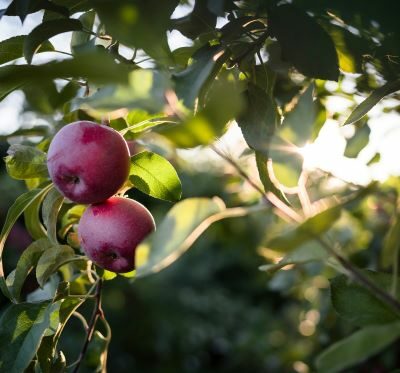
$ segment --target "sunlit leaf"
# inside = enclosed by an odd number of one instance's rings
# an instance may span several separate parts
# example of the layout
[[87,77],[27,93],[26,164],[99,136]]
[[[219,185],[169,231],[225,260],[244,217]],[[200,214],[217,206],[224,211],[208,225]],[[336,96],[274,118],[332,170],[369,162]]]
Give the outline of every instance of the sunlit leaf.
[[155,153],[145,151],[134,155],[131,159],[130,180],[137,189],[153,197],[174,202],[181,198],[182,188],[179,178],[174,168],[166,159]]
[[309,218],[297,227],[293,229],[284,232],[276,237],[270,238],[266,245],[270,249],[283,252],[290,251],[306,242],[314,239],[331,228],[333,224],[340,218],[342,205],[338,205],[327,209]]
[[285,195],[281,190],[276,187],[271,178],[270,171],[267,166],[268,162],[268,158],[263,153],[255,151],[255,155],[257,168],[259,175],[261,181],[264,187],[265,192],[271,192],[276,195],[279,199],[288,204],[288,201]]
[[307,141],[310,141],[314,123],[316,118],[316,108],[313,96],[314,84],[310,84],[301,94],[294,99],[294,106],[290,111],[286,113],[281,127],[279,133],[281,137],[299,147],[306,145]]
[[249,84],[247,91],[245,93],[246,98],[245,103],[245,110],[237,117],[237,122],[242,131],[244,137],[248,145],[253,149],[267,156],[268,156],[270,143],[275,131],[279,124],[279,116],[276,103],[271,96],[266,93],[266,91],[253,84]]
[[133,70],[129,75],[129,85],[117,86],[114,81],[112,85],[104,87],[89,97],[76,99],[76,103],[82,105],[84,108],[93,109],[94,113],[99,112],[101,113],[122,108],[127,109],[140,109],[152,113],[157,113],[161,112],[165,105],[165,93],[168,88],[169,84],[168,78],[164,74],[147,69]]
[[351,138],[347,140],[346,146],[344,154],[347,157],[352,158],[356,158],[360,152],[369,142],[370,133],[371,131],[369,126],[365,124],[361,128],[357,128],[354,134]]
[[357,106],[346,120],[344,125],[350,124],[356,122],[369,112],[378,102],[386,96],[391,94],[399,90],[400,90],[400,80],[394,80],[396,81],[387,82],[386,84],[372,92],[366,99]]
[[[331,296],[333,305],[338,314],[346,320],[356,325],[361,326],[373,325],[389,323],[399,320],[399,316],[388,305],[384,303],[368,290],[350,280],[344,275],[340,275],[331,280]],[[362,272],[367,278],[384,291],[390,291],[392,284],[392,276],[388,274],[363,270]],[[397,296],[400,297],[400,280],[398,280],[398,292]]]
[[338,55],[340,69],[346,72],[355,73],[360,73],[362,72],[365,55],[369,53],[368,45],[365,39],[351,32],[344,27],[330,24],[328,31],[334,42]]
[[221,200],[217,199],[195,198],[190,198],[182,201],[176,204],[168,213],[155,232],[143,243],[138,247],[136,252],[137,270],[137,276],[144,276],[162,269],[171,264],[188,249],[203,232],[213,222],[212,216],[224,210],[224,206]]
[[64,201],[64,197],[57,189],[53,188],[46,196],[43,203],[42,212],[42,216],[43,222],[47,230],[47,234],[50,241],[56,244],[58,243],[57,234],[57,219],[59,211]]
[[311,242],[302,245],[297,248],[291,252],[281,259],[278,263],[274,264],[269,264],[261,266],[259,270],[270,272],[274,272],[288,265],[295,264],[303,264],[315,261],[322,261],[327,260],[329,256],[325,249],[322,246],[315,242]]
[[13,304],[7,308],[0,319],[0,342],[1,346],[0,353],[0,370],[5,372],[14,373],[19,373],[24,371],[34,357],[46,328],[50,325],[50,316],[54,309],[59,306],[48,301],[39,303],[27,303]]
[[47,158],[45,153],[35,147],[18,144],[14,144],[8,150],[8,155],[5,159],[6,166],[8,174],[13,178],[23,180],[25,179],[47,177],[48,176],[47,163]]
[[283,123],[276,132],[271,141],[269,154],[272,161],[274,177],[282,184],[289,187],[296,187],[303,167],[303,159],[297,150],[305,145],[311,139],[316,119],[316,106],[313,99],[314,84],[310,84],[303,92],[294,98],[292,103],[293,107],[285,116]]
[[36,277],[39,284],[42,288],[50,276],[57,271],[59,267],[65,264],[71,260],[74,256],[74,250],[70,246],[64,245],[56,245],[45,251],[38,261],[36,269]]
[[362,329],[332,345],[322,352],[316,359],[316,365],[318,372],[329,373],[343,372],[346,369],[356,364],[364,361],[370,357],[376,354],[392,343],[400,337],[400,323],[393,323],[386,325],[381,325],[369,326]]
[[75,205],[69,209],[62,217],[61,219],[61,223],[60,236],[64,238],[64,237],[67,232],[73,225],[78,223],[80,219],[80,218],[87,207],[86,205]]
[[240,87],[235,83],[221,77],[221,78],[214,82],[207,94],[207,97],[202,107],[199,108],[194,116],[189,114],[181,123],[170,125],[164,125],[157,128],[160,133],[165,136],[174,143],[176,147],[185,148],[189,148],[201,145],[208,145],[223,135],[229,122],[234,119],[237,114],[239,114],[243,106],[242,98],[240,92]]
[[40,217],[41,209],[41,205],[46,194],[41,194],[41,198],[37,198],[34,202],[27,207],[24,212],[24,219],[25,227],[28,232],[33,239],[37,240],[41,238],[45,238],[47,236],[45,228],[42,223]]
[[59,19],[45,22],[40,24],[30,32],[30,34],[26,36],[24,43],[23,49],[24,55],[29,65],[32,61],[33,56],[44,41],[46,41],[52,37],[62,33],[73,31],[78,31],[82,30],[82,24],[79,20],[73,19]]

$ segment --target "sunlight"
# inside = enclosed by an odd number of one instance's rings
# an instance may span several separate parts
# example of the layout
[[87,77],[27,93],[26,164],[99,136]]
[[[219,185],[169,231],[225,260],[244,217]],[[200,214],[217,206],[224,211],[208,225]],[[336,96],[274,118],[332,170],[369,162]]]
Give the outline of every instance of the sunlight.
[[323,127],[314,143],[308,143],[303,147],[297,148],[297,152],[304,158],[303,169],[310,171],[320,169],[331,174],[344,181],[362,185],[368,184],[371,180],[371,173],[365,162],[358,158],[348,158],[344,156],[344,152],[346,145],[346,141],[343,132],[343,127],[339,126],[338,122],[332,120],[328,120]]

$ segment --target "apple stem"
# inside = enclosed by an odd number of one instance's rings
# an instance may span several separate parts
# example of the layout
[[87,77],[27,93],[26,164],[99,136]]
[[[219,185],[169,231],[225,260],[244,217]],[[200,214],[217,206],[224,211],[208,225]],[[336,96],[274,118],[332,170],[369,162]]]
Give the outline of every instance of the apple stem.
[[84,358],[86,354],[88,347],[93,335],[98,318],[105,319],[103,310],[102,309],[101,299],[101,295],[103,280],[99,279],[96,286],[95,295],[94,293],[95,299],[95,306],[87,329],[85,341],[82,347],[78,360],[74,363],[75,367],[72,373],[77,373]]
[[110,126],[110,122],[109,118],[105,117],[107,116],[102,116],[101,120],[101,124],[106,126]]

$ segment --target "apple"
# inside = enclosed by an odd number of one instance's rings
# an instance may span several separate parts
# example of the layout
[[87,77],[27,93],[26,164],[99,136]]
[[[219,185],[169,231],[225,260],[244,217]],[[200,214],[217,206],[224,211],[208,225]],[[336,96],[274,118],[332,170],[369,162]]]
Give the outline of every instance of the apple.
[[135,267],[135,250],[139,243],[143,241],[155,228],[154,220],[150,212],[140,203],[131,199],[120,197],[112,197],[101,203],[92,205],[87,208],[83,214],[78,225],[78,235],[81,246],[87,257],[100,267],[113,272],[122,273],[132,271]]
[[102,202],[116,193],[124,183],[129,175],[130,163],[130,156],[127,144],[123,137],[115,130],[107,126],[88,121],[78,121],[65,126],[55,135],[49,147],[47,163],[50,176],[57,189],[66,197],[74,202],[88,204]]

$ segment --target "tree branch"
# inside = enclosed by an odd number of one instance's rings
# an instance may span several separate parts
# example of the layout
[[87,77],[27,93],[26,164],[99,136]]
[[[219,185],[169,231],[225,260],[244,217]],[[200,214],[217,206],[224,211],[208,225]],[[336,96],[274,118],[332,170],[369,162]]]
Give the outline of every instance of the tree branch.
[[96,302],[95,300],[95,305],[90,322],[89,321],[86,337],[81,351],[77,361],[74,363],[75,367],[72,373],[77,373],[84,358],[95,329],[96,323],[99,317],[104,318],[104,315],[101,304],[101,295],[103,280],[99,279],[96,287],[95,296]]

